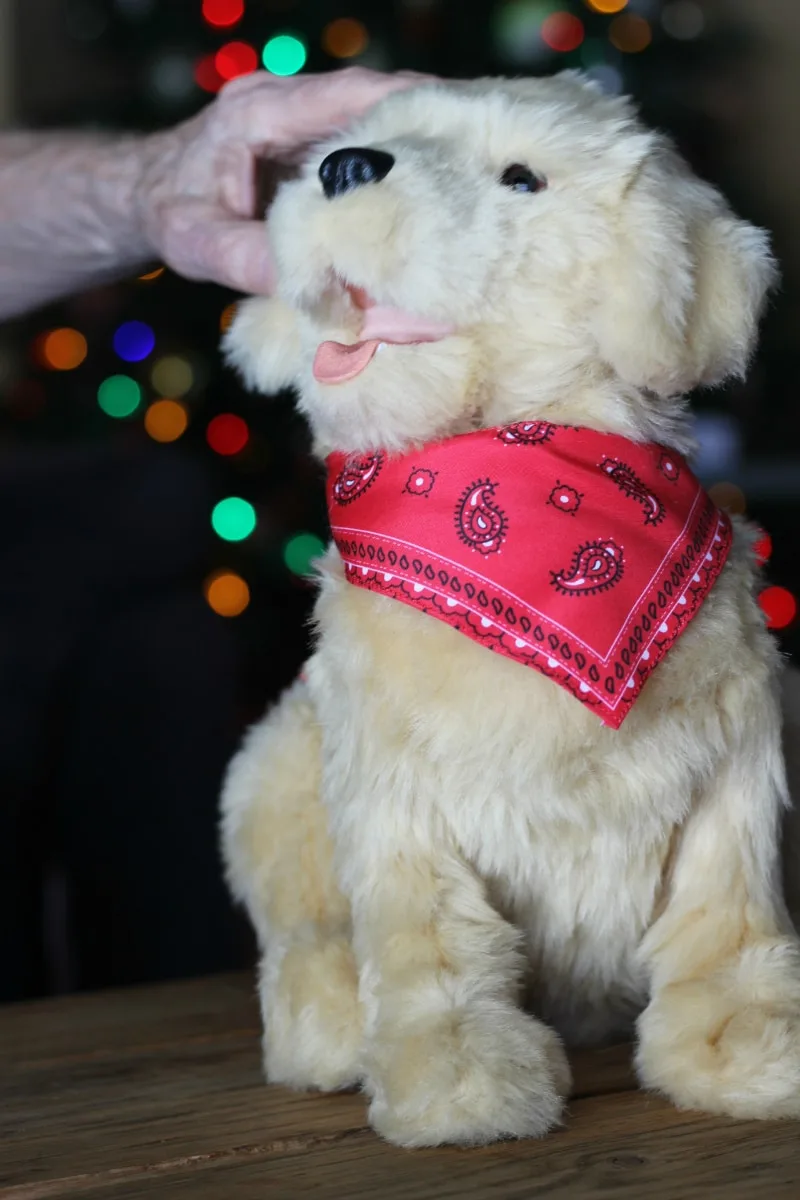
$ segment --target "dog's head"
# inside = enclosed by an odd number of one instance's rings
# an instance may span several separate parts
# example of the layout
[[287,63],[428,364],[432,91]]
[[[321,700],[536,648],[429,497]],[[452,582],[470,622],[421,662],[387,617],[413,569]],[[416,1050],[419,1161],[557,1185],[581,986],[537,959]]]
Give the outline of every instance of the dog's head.
[[765,233],[734,217],[717,191],[693,176],[664,136],[644,130],[628,100],[605,95],[573,73],[549,79],[428,84],[389,96],[349,130],[320,148],[297,179],[283,185],[270,212],[269,231],[278,271],[278,298],[244,302],[227,338],[227,353],[250,385],[265,392],[296,386],[320,452],[403,448],[465,429],[542,416],[643,437],[666,435],[680,407],[675,399],[698,384],[714,384],[745,369],[774,267]]

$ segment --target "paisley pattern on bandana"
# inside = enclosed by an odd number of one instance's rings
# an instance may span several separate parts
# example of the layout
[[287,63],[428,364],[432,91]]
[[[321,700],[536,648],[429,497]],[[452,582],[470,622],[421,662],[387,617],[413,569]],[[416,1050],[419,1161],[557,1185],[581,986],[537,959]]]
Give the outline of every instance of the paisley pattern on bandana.
[[469,485],[457,504],[455,516],[457,534],[465,544],[485,555],[498,552],[507,533],[507,520],[504,512],[493,499],[497,484],[484,480]]
[[563,595],[588,595],[608,589],[620,581],[624,570],[624,560],[622,548],[610,540],[589,542],[579,547],[575,552],[569,569],[552,573],[552,583]]
[[545,422],[520,422],[457,436],[404,455],[330,455],[326,496],[333,535],[349,583],[395,599],[449,625],[482,646],[549,677],[613,728],[619,727],[653,671],[697,613],[726,562],[732,539],[730,520],[716,508],[680,455],[663,446],[635,444],[620,436]]
[[644,509],[644,524],[655,525],[662,520],[665,514],[665,507],[658,498],[644,483],[628,465],[614,458],[606,458],[599,464],[601,469],[620,489],[623,494],[640,503]]
[[347,460],[339,472],[333,487],[333,495],[336,503],[343,505],[349,504],[365,492],[375,480],[381,468],[383,461],[383,454],[377,454],[372,456],[352,457]]
[[556,426],[550,423],[542,421],[534,421],[532,422],[518,422],[500,428],[497,433],[497,438],[507,444],[530,445],[542,444],[549,441],[556,431]]

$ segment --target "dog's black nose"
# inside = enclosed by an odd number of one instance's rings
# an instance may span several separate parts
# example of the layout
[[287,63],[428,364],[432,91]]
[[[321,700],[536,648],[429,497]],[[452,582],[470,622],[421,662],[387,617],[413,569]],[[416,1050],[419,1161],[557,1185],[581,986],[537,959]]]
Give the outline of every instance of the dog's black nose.
[[328,198],[339,196],[365,183],[378,182],[385,178],[394,165],[395,160],[392,155],[384,151],[373,149],[356,147],[337,150],[327,156],[323,161],[319,169],[319,174],[325,194]]

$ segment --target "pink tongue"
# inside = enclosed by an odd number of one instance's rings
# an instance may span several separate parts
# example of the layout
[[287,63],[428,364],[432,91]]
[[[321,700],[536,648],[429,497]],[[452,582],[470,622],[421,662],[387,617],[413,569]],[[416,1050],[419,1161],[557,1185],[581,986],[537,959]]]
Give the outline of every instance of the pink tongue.
[[363,371],[375,355],[379,344],[378,340],[370,340],[347,345],[328,340],[318,347],[313,364],[313,376],[319,382],[329,384],[342,383],[354,378]]
[[313,366],[313,375],[318,382],[331,384],[349,381],[361,373],[372,360],[381,342],[398,345],[437,341],[454,332],[453,326],[421,317],[395,308],[375,305],[365,309],[361,341],[351,345],[330,341],[322,343],[317,350]]
[[375,339],[395,344],[406,344],[441,340],[455,331],[452,325],[435,321],[395,308],[376,305],[366,309],[361,335],[365,339]]

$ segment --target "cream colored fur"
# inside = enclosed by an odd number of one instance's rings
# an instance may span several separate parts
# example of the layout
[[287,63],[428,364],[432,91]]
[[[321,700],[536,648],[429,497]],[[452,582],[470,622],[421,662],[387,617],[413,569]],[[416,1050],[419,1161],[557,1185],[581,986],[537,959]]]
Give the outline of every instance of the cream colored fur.
[[[251,914],[262,948],[261,988],[267,1077],[297,1087],[365,1086],[375,1129],[407,1146],[541,1134],[559,1121],[571,1081],[562,1043],[593,1043],[636,1031],[640,1080],[682,1105],[745,1117],[800,1116],[800,953],[780,885],[780,842],[787,795],[780,739],[779,657],[758,610],[750,531],[739,523],[730,560],[706,604],[650,680],[623,726],[615,732],[549,680],[486,650],[416,610],[347,584],[335,549],[321,563],[317,646],[306,675],[249,734],[228,773],[223,799],[223,845],[229,885]],[[269,222],[279,269],[279,299],[247,302],[228,335],[227,353],[252,386],[266,392],[293,384],[319,451],[400,450],[461,430],[526,418],[583,424],[685,449],[692,444],[682,394],[745,369],[773,268],[765,234],[736,219],[715,190],[694,178],[662,136],[643,130],[631,106],[568,74],[548,80],[431,84],[390,98],[311,157],[302,178],[283,187]],[[436,344],[386,347],[357,379],[333,387],[315,383],[310,366],[320,341],[354,341],[358,319],[336,277],[365,288],[378,300],[456,325],[457,333]],[[348,144],[382,148],[397,158],[387,178],[328,201],[316,175],[323,154]],[[548,179],[546,191],[511,193],[498,179],[510,163],[524,163]]]

